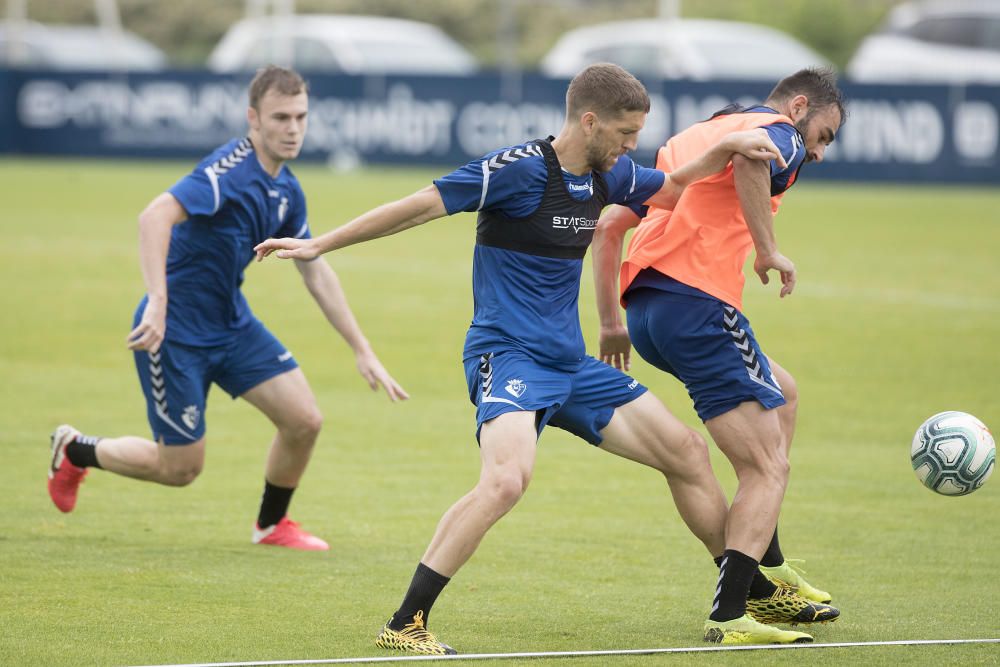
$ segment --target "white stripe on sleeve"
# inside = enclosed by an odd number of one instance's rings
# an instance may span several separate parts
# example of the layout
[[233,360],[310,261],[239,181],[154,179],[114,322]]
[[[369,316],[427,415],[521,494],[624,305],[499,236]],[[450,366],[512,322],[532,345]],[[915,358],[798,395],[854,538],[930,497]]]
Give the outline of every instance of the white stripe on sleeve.
[[484,205],[488,190],[490,172],[488,162],[487,160],[483,160],[482,164],[483,178],[482,192],[480,201],[477,210],[481,210]]
[[220,189],[217,175],[211,166],[204,168],[204,172],[207,176],[212,186],[214,198],[214,206],[212,211],[212,215],[218,211],[220,204]]

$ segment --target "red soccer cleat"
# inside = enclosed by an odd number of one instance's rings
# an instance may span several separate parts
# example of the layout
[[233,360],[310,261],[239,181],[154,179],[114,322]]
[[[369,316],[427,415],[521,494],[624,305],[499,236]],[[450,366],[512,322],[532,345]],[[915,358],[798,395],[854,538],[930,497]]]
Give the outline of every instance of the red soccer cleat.
[[59,510],[65,513],[71,512],[75,507],[79,487],[89,471],[85,468],[81,468],[70,462],[66,455],[66,447],[80,435],[79,431],[68,425],[61,425],[51,434],[51,444],[52,456],[48,476],[48,491],[53,502]]
[[255,524],[252,539],[252,543],[287,547],[292,549],[322,551],[329,550],[329,545],[323,540],[301,529],[299,524],[285,516],[276,524],[265,529],[261,529]]

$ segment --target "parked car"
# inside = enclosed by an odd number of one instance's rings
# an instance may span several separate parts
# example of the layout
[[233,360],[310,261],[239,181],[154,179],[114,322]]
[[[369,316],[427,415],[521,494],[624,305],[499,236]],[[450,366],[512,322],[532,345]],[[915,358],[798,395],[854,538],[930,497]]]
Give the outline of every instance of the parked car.
[[910,2],[897,6],[888,16],[880,31],[865,38],[847,66],[847,74],[853,80],[867,82],[936,83],[1000,83],[1000,4],[995,0],[949,0],[923,3]]
[[270,63],[294,67],[303,70],[364,74],[402,73],[407,74],[467,74],[477,70],[476,61],[470,53],[436,26],[423,22],[383,17],[347,15],[293,15],[284,17],[269,16],[244,19],[232,25],[209,56],[208,66],[212,71],[225,72],[253,70]]
[[825,58],[787,34],[769,27],[747,23],[702,19],[650,19],[612,22],[583,27],[566,32],[540,62],[542,73],[555,77],[571,77],[584,67],[595,62],[613,62],[640,76],[702,80],[721,79],[750,79],[775,81],[803,67],[829,64]]
[[147,71],[163,69],[167,64],[166,55],[154,45],[130,32],[107,29],[98,26],[45,24],[30,21],[20,22],[0,22],[0,67],[46,68],[66,70],[126,70]]

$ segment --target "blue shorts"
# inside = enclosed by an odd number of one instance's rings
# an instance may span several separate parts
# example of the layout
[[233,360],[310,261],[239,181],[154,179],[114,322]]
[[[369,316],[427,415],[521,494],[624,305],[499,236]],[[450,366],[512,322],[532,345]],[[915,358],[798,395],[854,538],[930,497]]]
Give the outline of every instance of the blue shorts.
[[204,412],[210,385],[214,382],[235,399],[262,382],[298,367],[293,355],[255,318],[250,325],[238,332],[227,344],[209,347],[195,347],[165,340],[155,355],[142,350],[134,353],[135,362],[147,406],[147,414],[155,442],[162,438],[165,445],[186,445],[200,440],[205,434]]
[[743,402],[755,400],[768,410],[785,404],[782,391],[743,314],[728,304],[709,296],[701,297],[644,287],[630,290],[627,295],[627,325],[634,348],[648,363],[677,377],[684,383],[700,418],[706,421],[733,409]]
[[579,368],[573,371],[562,370],[541,364],[518,350],[505,350],[467,359],[464,363],[471,401],[477,406],[477,440],[483,423],[508,412],[519,411],[537,411],[536,426],[539,436],[547,423],[565,430],[598,446],[604,438],[599,434],[609,423],[616,408],[632,401],[647,391],[638,381],[590,356],[585,357]]

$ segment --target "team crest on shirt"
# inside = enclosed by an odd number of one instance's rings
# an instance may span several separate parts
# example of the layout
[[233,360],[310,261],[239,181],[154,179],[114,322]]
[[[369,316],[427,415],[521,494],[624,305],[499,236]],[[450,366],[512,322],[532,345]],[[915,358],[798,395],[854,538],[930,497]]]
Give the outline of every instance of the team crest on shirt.
[[278,210],[278,222],[281,223],[287,212],[288,206],[288,197],[281,197],[281,199]]
[[508,381],[506,388],[505,386],[506,391],[516,398],[521,397],[527,388],[526,384],[520,379],[512,379]]
[[200,413],[196,405],[189,405],[184,410],[181,416],[181,419],[188,428],[193,430],[197,427],[200,417]]

